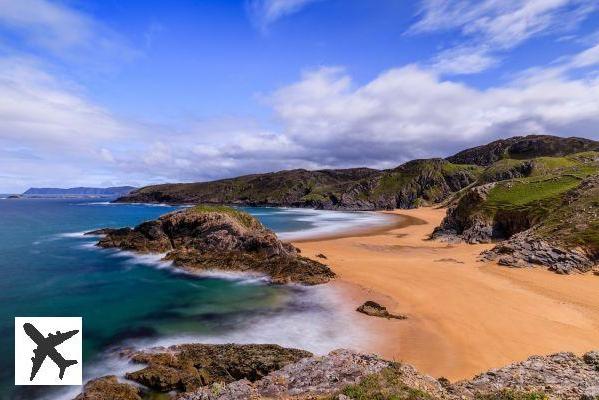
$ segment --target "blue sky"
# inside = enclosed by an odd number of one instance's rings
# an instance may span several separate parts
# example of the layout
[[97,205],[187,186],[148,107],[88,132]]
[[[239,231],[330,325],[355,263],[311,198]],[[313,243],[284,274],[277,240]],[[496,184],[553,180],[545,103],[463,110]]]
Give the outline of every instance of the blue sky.
[[599,139],[599,6],[595,0],[280,0],[96,1],[0,0],[0,192],[20,192],[31,186],[114,185],[206,180],[243,174],[293,168],[321,168],[363,166],[389,168],[416,157],[446,156],[462,148],[517,134],[543,133]]

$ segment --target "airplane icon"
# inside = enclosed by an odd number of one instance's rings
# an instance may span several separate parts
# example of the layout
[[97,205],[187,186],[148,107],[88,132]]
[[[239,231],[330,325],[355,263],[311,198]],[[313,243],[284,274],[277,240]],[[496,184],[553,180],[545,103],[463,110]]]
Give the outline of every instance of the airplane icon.
[[77,334],[80,330],[73,330],[68,332],[62,333],[58,330],[55,335],[50,333],[46,338],[30,323],[25,323],[23,326],[25,333],[37,344],[37,348],[33,350],[35,356],[31,358],[33,364],[30,379],[32,382],[47,356],[60,368],[59,377],[62,380],[67,367],[79,363],[75,360],[65,360],[63,356],[57,351],[55,347]]

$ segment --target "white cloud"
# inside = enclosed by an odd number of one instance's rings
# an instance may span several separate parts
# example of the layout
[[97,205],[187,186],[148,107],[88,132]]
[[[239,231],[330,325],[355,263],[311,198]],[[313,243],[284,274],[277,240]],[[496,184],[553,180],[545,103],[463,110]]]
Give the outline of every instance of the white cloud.
[[138,56],[138,52],[127,45],[122,37],[110,29],[76,9],[67,7],[57,2],[51,2],[47,0],[0,0],[0,26],[17,34],[28,44],[36,48],[46,50],[61,58],[75,59],[81,62],[111,64],[101,58],[109,58],[113,63],[116,56],[120,61],[129,60]]
[[0,62],[0,139],[18,139],[23,143],[40,144],[57,144],[63,146],[68,146],[100,140],[109,140],[115,137],[124,135],[127,131],[124,125],[111,116],[109,112],[87,100],[74,85],[60,81],[46,72],[32,60],[21,58],[2,58]]
[[303,8],[310,4],[321,0],[247,0],[247,5],[248,11],[253,22],[259,29],[266,30],[270,24],[281,18],[292,14],[298,12]]
[[439,54],[434,62],[435,66],[441,72],[457,74],[465,74],[479,72],[496,64],[497,54],[513,48],[535,36],[559,32],[566,32],[574,28],[583,20],[598,9],[599,4],[594,0],[459,0],[424,0],[418,14],[420,19],[409,29],[408,33],[415,34],[455,30],[459,31],[465,41],[455,47],[446,49]]

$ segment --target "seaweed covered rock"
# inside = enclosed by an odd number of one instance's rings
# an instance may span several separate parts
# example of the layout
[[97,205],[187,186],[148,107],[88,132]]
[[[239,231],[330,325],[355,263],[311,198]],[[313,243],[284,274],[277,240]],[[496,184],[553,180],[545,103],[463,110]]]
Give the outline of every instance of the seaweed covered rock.
[[298,282],[311,285],[327,282],[336,275],[326,266],[316,261],[300,256],[298,250],[290,244],[281,242],[272,231],[265,228],[257,219],[246,213],[229,207],[219,206],[197,206],[191,208],[166,214],[156,220],[143,223],[134,228],[107,229],[91,232],[105,235],[98,243],[99,247],[149,252],[166,253],[165,259],[173,261],[176,266],[193,271],[204,270],[215,270],[251,272],[270,276],[274,283]]
[[164,392],[173,391],[188,392],[203,386],[215,384],[225,384],[244,379],[252,382],[261,379],[273,371],[278,370],[289,364],[313,355],[307,351],[285,348],[277,345],[259,344],[240,345],[236,344],[210,345],[202,344],[187,344],[164,348],[152,349],[151,351],[135,353],[131,358],[133,362],[146,364],[146,368],[126,374],[126,377],[157,391]]

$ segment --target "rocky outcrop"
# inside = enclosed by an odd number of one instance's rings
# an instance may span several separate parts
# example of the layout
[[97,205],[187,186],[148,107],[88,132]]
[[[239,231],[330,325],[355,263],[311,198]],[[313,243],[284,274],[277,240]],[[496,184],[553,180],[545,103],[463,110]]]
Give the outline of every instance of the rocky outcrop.
[[366,315],[372,316],[390,319],[407,319],[407,316],[398,314],[393,314],[388,312],[387,308],[373,301],[367,301],[355,310]]
[[574,272],[587,272],[593,269],[596,262],[586,253],[576,248],[564,248],[556,244],[552,244],[536,236],[532,232],[526,231],[515,235],[508,240],[500,243],[491,249],[481,253],[481,260],[486,261],[497,261],[500,265],[512,267],[525,267],[542,266],[546,267],[550,270],[560,274],[568,274]]
[[325,265],[301,256],[294,246],[280,241],[273,232],[267,229],[257,220],[248,214],[228,207],[199,206],[167,214],[154,221],[145,222],[134,228],[108,229],[90,232],[96,234],[104,234],[103,238],[98,242],[98,246],[105,248],[117,248],[142,252],[166,253],[165,259],[170,260],[177,266],[191,271],[214,270],[248,272],[266,275],[270,277],[273,283],[281,283],[296,282],[310,285],[324,283],[336,275]]
[[116,376],[106,376],[91,381],[85,384],[82,393],[77,396],[74,400],[142,400],[140,389],[129,384],[119,382]]
[[272,373],[257,381],[253,382],[246,380],[237,381],[227,385],[215,385],[203,388],[193,393],[183,395],[179,400],[219,400],[254,399],[316,398],[338,392],[347,385],[359,382],[369,375],[379,372],[391,364],[373,355],[366,355],[347,350],[336,350],[325,356],[306,358]]
[[[599,395],[599,351],[591,351],[579,357],[571,353],[559,353],[547,356],[532,356],[526,360],[488,371],[470,379],[453,383],[443,378],[436,379],[420,373],[409,365],[384,360],[374,355],[363,354],[350,350],[335,350],[324,356],[313,356],[308,352],[271,345],[212,345],[190,344],[155,349],[130,355],[133,362],[147,364],[142,370],[127,374],[127,378],[158,392],[175,391],[177,400],[300,399],[351,399],[358,395],[360,399],[381,398],[444,400],[519,399],[579,400],[595,400]],[[141,393],[138,388],[119,382],[114,376],[92,380],[75,400],[139,400]]]
[[432,239],[439,239],[451,242],[464,240],[468,243],[488,243],[498,234],[494,227],[493,219],[481,212],[473,213],[473,209],[480,208],[480,205],[486,200],[490,190],[495,186],[495,182],[477,186],[467,191],[455,204],[448,208],[447,214],[439,226],[435,228],[432,234]]
[[272,372],[280,369],[303,358],[310,357],[311,353],[301,350],[284,348],[276,345],[256,344],[243,345],[231,344],[216,345],[194,344],[188,344],[163,348],[154,349],[150,351],[134,353],[131,358],[133,362],[146,364],[146,368],[126,374],[127,378],[159,392],[175,391],[180,392],[190,392],[204,386],[219,385],[224,385],[240,380],[252,382],[262,379]]
[[599,397],[599,371],[597,367],[597,352],[591,352],[579,357],[571,353],[559,353],[548,356],[533,356],[522,362],[516,363],[481,374],[470,380],[458,383],[453,388],[454,392],[470,398],[507,389],[531,392],[544,393],[549,399],[562,400],[593,400]]

